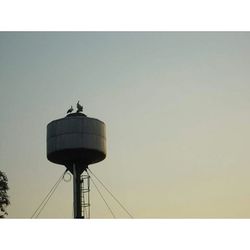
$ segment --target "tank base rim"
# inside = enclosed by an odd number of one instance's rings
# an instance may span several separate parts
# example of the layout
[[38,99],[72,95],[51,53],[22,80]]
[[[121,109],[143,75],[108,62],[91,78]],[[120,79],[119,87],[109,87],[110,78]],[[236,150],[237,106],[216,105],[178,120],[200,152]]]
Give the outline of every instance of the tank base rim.
[[48,153],[47,154],[47,159],[52,162],[56,164],[65,165],[63,166],[71,165],[74,163],[78,165],[79,166],[84,165],[84,166],[96,163],[101,161],[105,159],[107,155],[103,152],[97,150],[89,149],[78,148],[76,149],[65,149]]

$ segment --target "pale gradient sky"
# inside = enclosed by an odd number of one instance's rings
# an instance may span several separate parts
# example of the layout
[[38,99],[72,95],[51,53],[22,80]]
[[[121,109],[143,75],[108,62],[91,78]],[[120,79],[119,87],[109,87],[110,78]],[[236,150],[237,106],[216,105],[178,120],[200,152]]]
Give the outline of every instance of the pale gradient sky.
[[[242,218],[250,218],[250,87],[250,33],[232,32],[228,33],[222,32],[146,32],[124,33],[120,32],[44,33],[8,33],[0,32],[0,107],[1,111],[0,124],[0,169],[6,173],[9,179],[11,205],[8,210],[10,218],[29,218],[64,170],[64,167],[49,162],[46,158],[46,126],[51,120],[63,117],[68,108],[79,100],[84,105],[84,111],[88,116],[100,119],[106,123],[108,154],[103,162],[91,166],[91,170],[101,179],[122,202],[136,218],[209,218],[213,217]],[[41,214],[40,218],[72,218],[72,183],[62,182],[58,189]],[[92,184],[91,193],[91,217],[96,218],[110,218],[112,217]],[[125,218],[126,214],[107,196],[105,196],[118,217]]]

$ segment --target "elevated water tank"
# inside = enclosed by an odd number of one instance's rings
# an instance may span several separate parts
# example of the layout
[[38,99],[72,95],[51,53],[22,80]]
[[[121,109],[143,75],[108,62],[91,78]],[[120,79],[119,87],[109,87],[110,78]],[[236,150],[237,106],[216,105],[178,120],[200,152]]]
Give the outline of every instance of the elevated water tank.
[[74,163],[78,168],[82,168],[83,172],[89,164],[96,163],[105,159],[106,155],[106,141],[105,124],[101,121],[97,119],[88,117],[81,113],[73,113],[63,118],[55,120],[51,122],[47,126],[47,156],[48,160],[54,163],[64,165],[71,171]]

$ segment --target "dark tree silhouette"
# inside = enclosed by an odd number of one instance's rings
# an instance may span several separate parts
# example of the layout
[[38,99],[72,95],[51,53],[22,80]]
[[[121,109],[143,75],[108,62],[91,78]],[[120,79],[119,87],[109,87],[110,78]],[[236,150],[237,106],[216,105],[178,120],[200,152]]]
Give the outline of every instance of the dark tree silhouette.
[[7,193],[8,189],[9,191],[8,183],[8,179],[5,173],[1,171],[0,172],[0,218],[5,218],[6,214],[7,215],[9,214],[6,212],[6,208],[9,204],[10,205],[9,197]]

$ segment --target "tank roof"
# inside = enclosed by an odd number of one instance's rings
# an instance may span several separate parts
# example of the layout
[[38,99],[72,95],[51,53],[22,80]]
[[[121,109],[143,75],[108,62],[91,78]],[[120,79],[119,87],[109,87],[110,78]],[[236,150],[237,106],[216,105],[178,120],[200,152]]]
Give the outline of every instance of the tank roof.
[[82,113],[76,112],[75,113],[71,113],[65,116],[68,117],[80,116],[84,116],[86,117],[88,116]]
[[52,121],[49,123],[48,123],[47,127],[50,123],[57,121],[61,121],[60,120],[71,118],[70,119],[78,118],[89,119],[98,121],[104,124],[105,124],[104,122],[96,118],[89,117],[82,113],[72,113],[74,114],[70,114],[62,118],[56,119]]

